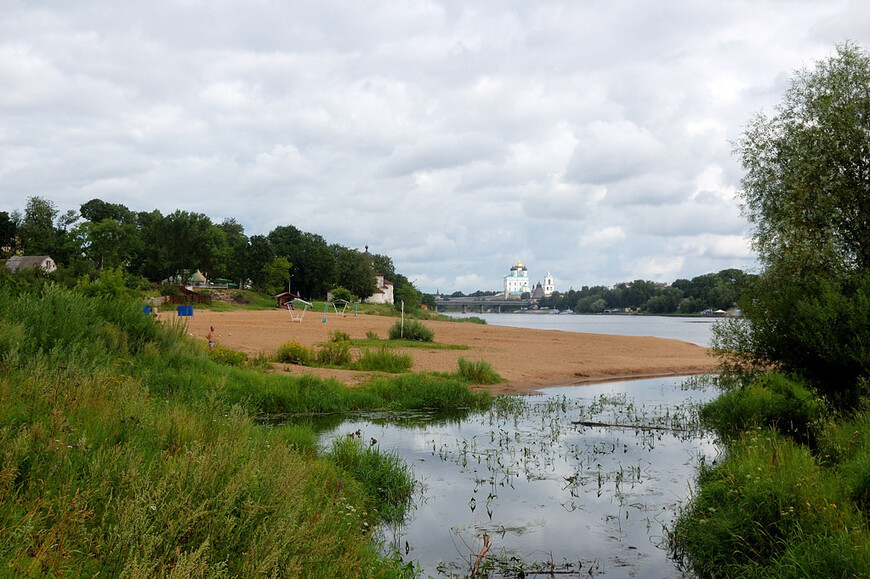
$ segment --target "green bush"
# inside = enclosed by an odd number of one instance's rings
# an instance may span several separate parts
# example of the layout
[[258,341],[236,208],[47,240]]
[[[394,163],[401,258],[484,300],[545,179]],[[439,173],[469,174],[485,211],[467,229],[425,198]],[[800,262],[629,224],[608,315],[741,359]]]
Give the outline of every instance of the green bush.
[[458,375],[474,384],[497,384],[503,380],[494,369],[489,362],[483,360],[475,361],[470,361],[463,357],[458,358]]
[[813,394],[802,382],[775,373],[761,377],[745,387],[729,391],[702,407],[700,415],[703,422],[714,429],[722,440],[737,439],[742,432],[758,427],[771,427],[801,442],[813,442],[815,437],[815,429],[823,414],[824,407]]
[[348,333],[341,331],[337,330],[329,333],[329,342],[351,342],[351,339]]
[[209,358],[218,363],[231,366],[244,366],[248,360],[248,356],[244,353],[217,345],[215,347],[209,350]]
[[280,345],[275,354],[275,358],[278,362],[302,365],[309,365],[314,358],[313,354],[309,348],[297,342],[287,342]]
[[359,357],[353,365],[354,369],[365,371],[379,371],[393,373],[398,373],[406,371],[412,367],[413,359],[410,354],[392,352],[384,346],[376,350],[372,350],[366,349],[360,353]]
[[402,339],[414,341],[432,342],[434,338],[434,331],[417,320],[410,320],[403,323],[401,320],[395,322],[389,331],[389,340],[395,340]]
[[315,357],[318,364],[329,366],[334,366],[339,367],[346,366],[351,363],[350,348],[351,345],[349,341],[330,341],[323,345],[317,352]]

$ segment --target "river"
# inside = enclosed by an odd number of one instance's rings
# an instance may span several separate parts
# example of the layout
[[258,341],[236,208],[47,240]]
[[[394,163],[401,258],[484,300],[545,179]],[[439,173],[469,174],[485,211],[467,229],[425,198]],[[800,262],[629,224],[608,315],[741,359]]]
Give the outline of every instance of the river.
[[485,320],[487,324],[535,329],[558,330],[575,332],[639,336],[650,336],[676,339],[707,347],[711,346],[712,326],[722,318],[707,317],[654,316],[640,315],[621,315],[617,314],[599,315],[520,313],[448,314],[458,318],[477,317]]

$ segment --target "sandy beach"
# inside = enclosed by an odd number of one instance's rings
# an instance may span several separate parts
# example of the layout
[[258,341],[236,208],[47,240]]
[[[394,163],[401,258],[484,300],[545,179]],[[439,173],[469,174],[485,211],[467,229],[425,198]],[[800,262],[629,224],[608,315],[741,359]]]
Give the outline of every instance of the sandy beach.
[[[515,394],[532,392],[545,387],[577,384],[614,379],[714,372],[717,362],[708,349],[681,341],[661,338],[624,336],[527,329],[456,322],[424,321],[434,332],[434,341],[441,344],[466,345],[469,349],[404,349],[414,357],[412,371],[455,371],[459,357],[488,361],[506,382],[485,388],[496,394]],[[352,338],[365,338],[368,332],[374,332],[380,339],[387,339],[390,328],[398,319],[380,316],[327,313],[325,323],[323,312],[308,311],[301,322],[293,321],[288,310],[216,312],[195,309],[194,316],[185,319],[188,333],[202,341],[213,325],[218,344],[250,355],[273,352],[284,342],[297,342],[310,347],[328,341],[331,332],[344,331]],[[297,375],[308,373],[323,377],[333,377],[349,385],[363,383],[371,377],[371,373],[275,364],[276,371]],[[176,318],[176,312],[161,312],[161,320]]]

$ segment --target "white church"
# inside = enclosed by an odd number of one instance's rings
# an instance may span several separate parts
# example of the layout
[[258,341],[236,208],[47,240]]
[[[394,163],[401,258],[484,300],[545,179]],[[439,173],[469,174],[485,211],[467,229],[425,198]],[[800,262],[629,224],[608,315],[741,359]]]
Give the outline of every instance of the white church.
[[543,285],[539,280],[534,290],[531,288],[528,275],[528,269],[518,260],[516,264],[510,269],[510,273],[504,277],[504,292],[505,298],[509,299],[513,298],[518,299],[525,293],[530,294],[532,298],[538,299],[542,297],[548,297],[554,293],[554,283],[553,278],[549,271],[544,279]]

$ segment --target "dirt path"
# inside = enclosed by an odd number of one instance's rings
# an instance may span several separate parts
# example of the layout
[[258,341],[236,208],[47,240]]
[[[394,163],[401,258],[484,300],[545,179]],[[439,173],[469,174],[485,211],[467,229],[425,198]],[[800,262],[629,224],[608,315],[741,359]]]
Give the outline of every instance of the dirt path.
[[[661,338],[622,336],[528,329],[466,323],[426,321],[425,325],[433,329],[435,342],[446,344],[468,345],[468,350],[405,349],[414,357],[413,371],[454,371],[459,357],[488,361],[507,382],[486,388],[496,394],[509,394],[529,392],[543,387],[622,378],[713,372],[717,361],[705,348],[681,341]],[[328,313],[323,323],[324,312],[308,311],[301,323],[292,321],[289,311],[277,310],[218,312],[196,309],[193,318],[186,318],[190,335],[203,339],[213,325],[218,344],[250,354],[275,351],[283,342],[294,341],[310,347],[327,341],[331,332],[342,331],[354,338],[365,338],[368,331],[385,340],[396,319],[378,316]],[[308,373],[324,377],[335,377],[346,384],[356,384],[369,379],[370,373],[303,367],[280,364],[279,370],[292,374]],[[163,312],[161,319],[175,318],[175,313]]]

